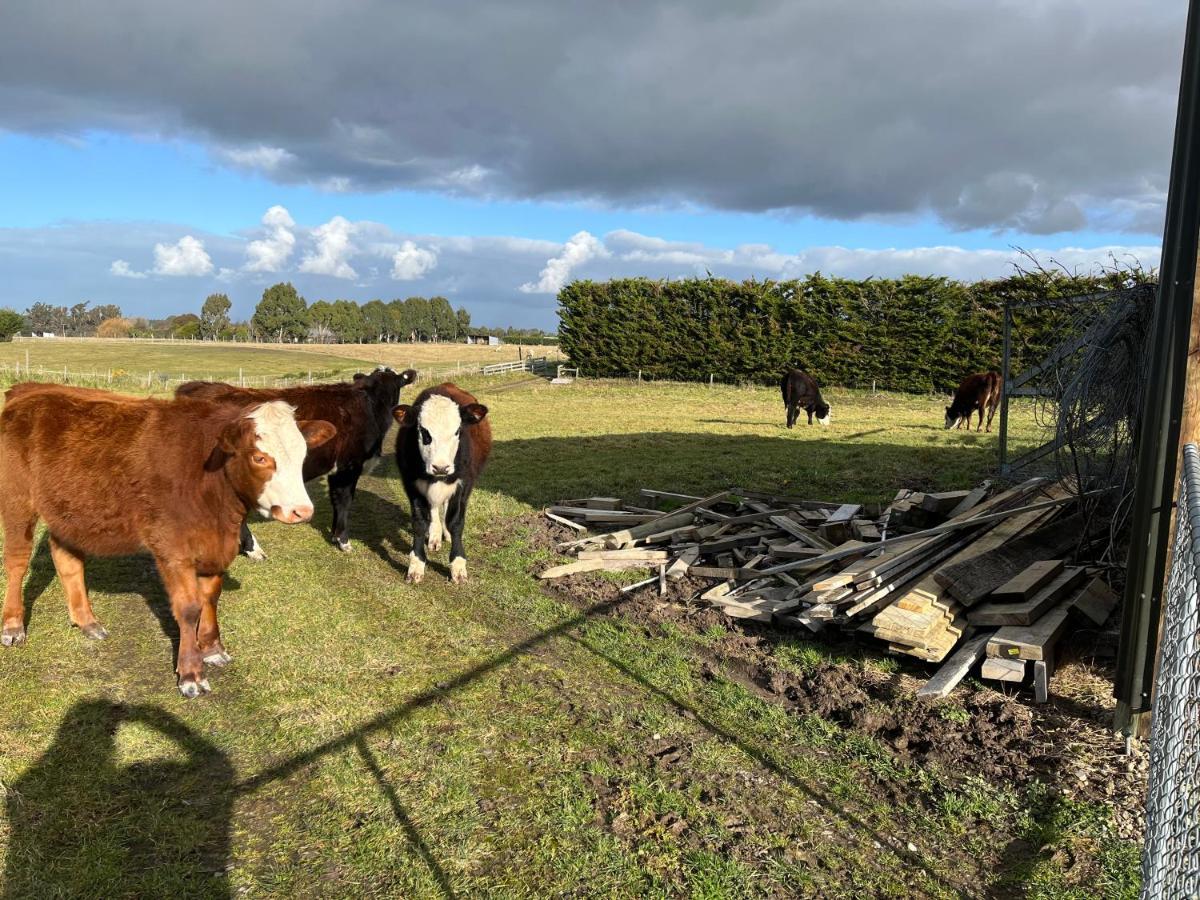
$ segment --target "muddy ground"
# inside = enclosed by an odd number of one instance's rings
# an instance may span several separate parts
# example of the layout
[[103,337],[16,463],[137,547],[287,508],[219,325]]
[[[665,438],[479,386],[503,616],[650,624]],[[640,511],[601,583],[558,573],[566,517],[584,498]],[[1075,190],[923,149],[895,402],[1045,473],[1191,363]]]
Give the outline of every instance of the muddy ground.
[[[611,604],[600,613],[636,624],[652,636],[671,628],[703,633],[719,625],[728,632],[715,640],[696,644],[704,675],[732,677],[761,697],[798,715],[815,714],[848,730],[871,737],[890,750],[899,761],[938,773],[951,784],[965,776],[977,776],[991,783],[1026,788],[1038,781],[1063,798],[1103,804],[1111,809],[1121,838],[1140,840],[1144,823],[1143,802],[1147,763],[1145,750],[1126,755],[1124,741],[1109,730],[1113,710],[1112,671],[1116,650],[1115,616],[1105,628],[1070,632],[1058,646],[1058,668],[1052,679],[1050,703],[1033,704],[1031,689],[995,689],[969,677],[945,700],[918,700],[914,693],[938,667],[901,657],[896,672],[861,662],[820,662],[802,672],[780,664],[775,651],[783,644],[806,639],[829,649],[832,655],[886,656],[879,645],[835,633],[829,637],[728,618],[720,610],[691,599],[714,582],[691,578],[669,584],[667,597],[660,597],[656,586],[622,596],[617,583],[590,572],[548,582],[548,589],[582,609]],[[533,548],[554,551],[558,543],[578,536],[569,530],[533,514],[520,524]],[[626,583],[640,580],[634,571]]]

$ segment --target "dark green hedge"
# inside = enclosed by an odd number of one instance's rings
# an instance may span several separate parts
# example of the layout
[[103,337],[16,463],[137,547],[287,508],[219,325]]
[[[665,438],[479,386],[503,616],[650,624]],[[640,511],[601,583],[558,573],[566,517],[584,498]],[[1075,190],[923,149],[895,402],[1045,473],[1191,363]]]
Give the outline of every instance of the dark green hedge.
[[[908,391],[953,390],[967,373],[1001,368],[1004,301],[1055,299],[1121,287],[1148,277],[1143,272],[1116,271],[1090,277],[1040,271],[999,280],[964,283],[939,277],[851,280],[812,275],[800,280],[734,282],[717,278],[658,281],[643,278],[573,282],[559,292],[559,345],[587,377],[621,377],[641,371],[645,377],[678,380],[775,383],[785,369],[798,365],[824,384]],[[1015,367],[1022,367],[1059,343],[1070,313],[1054,308],[1017,313]]]

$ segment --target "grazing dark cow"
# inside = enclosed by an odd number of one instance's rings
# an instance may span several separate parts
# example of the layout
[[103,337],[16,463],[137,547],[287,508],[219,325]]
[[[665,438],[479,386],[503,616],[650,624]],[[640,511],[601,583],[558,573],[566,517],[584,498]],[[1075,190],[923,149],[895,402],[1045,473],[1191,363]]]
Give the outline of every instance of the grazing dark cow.
[[998,372],[991,371],[969,375],[963,380],[955,394],[951,405],[946,408],[945,429],[958,428],[965,422],[969,431],[971,415],[977,410],[979,417],[977,431],[983,428],[984,412],[987,412],[987,431],[990,432],[990,425],[1001,398],[1002,380]]
[[830,423],[830,407],[823,399],[816,381],[806,373],[798,369],[790,369],[783,377],[781,387],[787,414],[787,427],[792,429],[802,408],[807,412],[809,425],[811,425],[815,414],[818,422],[824,426]]
[[[337,428],[337,438],[309,451],[304,463],[303,476],[306,482],[326,474],[333,513],[332,540],[339,549],[349,552],[349,514],[359,478],[365,471],[369,473],[381,456],[385,436],[393,421],[392,410],[398,402],[401,389],[416,378],[417,373],[411,369],[400,373],[381,367],[368,375],[356,374],[352,383],[301,386],[281,389],[248,389],[217,382],[196,381],[182,384],[175,395],[243,405],[280,399],[294,406],[299,418],[331,421]],[[265,554],[247,526],[243,525],[241,551],[254,560],[265,560]]]
[[0,420],[0,504],[7,578],[0,643],[11,647],[26,639],[21,586],[29,565],[36,522],[40,517],[47,525],[52,558],[66,595],[70,619],[88,637],[102,639],[108,635],[91,608],[84,580],[84,557],[126,555],[149,549],[163,580],[180,633],[177,667],[179,689],[187,698],[208,690],[203,664],[225,665],[230,659],[220,639],[216,609],[226,569],[237,554],[239,526],[253,509],[287,524],[308,521],[313,509],[300,471],[307,449],[329,441],[336,429],[327,421],[296,421],[293,408],[282,402],[268,402],[244,409],[198,400],[137,399],[89,389],[23,383],[8,391]]
[[468,502],[476,481],[491,451],[491,424],[485,420],[488,410],[470,394],[449,382],[426,389],[411,404],[396,407],[395,416],[401,427],[397,440],[397,462],[412,511],[413,544],[408,566],[407,581],[418,584],[424,576],[428,552],[438,552],[444,539],[450,539],[450,573],[452,582],[461,583],[467,580],[463,533]]

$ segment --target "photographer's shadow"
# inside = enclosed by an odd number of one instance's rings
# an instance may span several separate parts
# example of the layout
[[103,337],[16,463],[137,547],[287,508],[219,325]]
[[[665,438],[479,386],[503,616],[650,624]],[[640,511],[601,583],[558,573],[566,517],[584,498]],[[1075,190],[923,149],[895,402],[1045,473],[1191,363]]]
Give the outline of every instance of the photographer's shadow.
[[[142,897],[165,896],[228,898],[229,837],[235,772],[225,753],[172,715],[158,708],[92,699],[78,702],[64,717],[51,747],[7,789],[6,810],[10,831],[2,896],[5,900],[39,896]],[[161,744],[161,756],[124,765],[118,757],[118,736],[122,728],[138,726],[142,732],[136,746]]]

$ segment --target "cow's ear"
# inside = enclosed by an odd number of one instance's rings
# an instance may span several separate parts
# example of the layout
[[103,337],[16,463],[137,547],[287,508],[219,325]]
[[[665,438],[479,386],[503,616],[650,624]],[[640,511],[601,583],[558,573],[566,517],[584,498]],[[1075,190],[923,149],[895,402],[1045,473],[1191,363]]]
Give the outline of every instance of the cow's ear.
[[226,426],[218,440],[217,448],[228,455],[234,455],[245,447],[253,444],[256,432],[256,427],[254,421],[248,418],[242,417],[232,422]]
[[477,403],[471,403],[461,407],[461,417],[463,422],[469,424],[477,424],[486,417],[488,410],[487,406]]
[[407,417],[411,414],[412,406],[407,404],[401,404],[393,408],[392,413],[394,420],[402,426],[406,424]]
[[309,448],[318,447],[330,440],[336,435],[338,429],[331,423],[324,420],[299,420],[297,425]]
[[403,385],[411,384],[417,380],[418,372],[414,369],[408,369],[399,374]]

